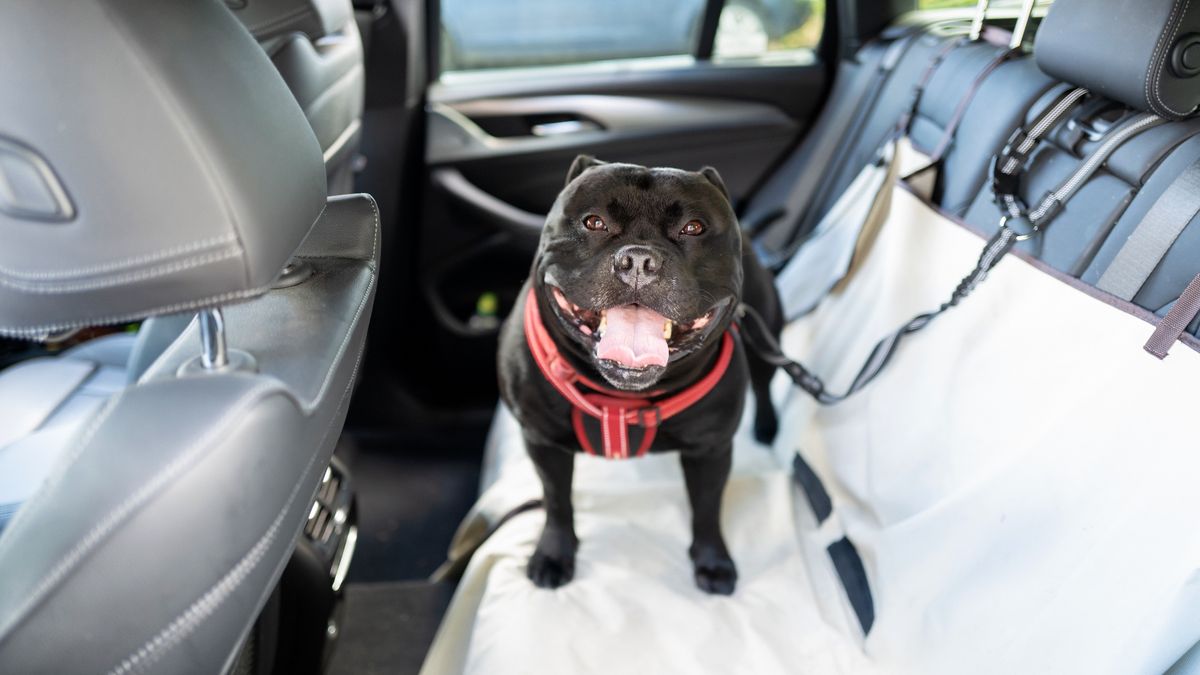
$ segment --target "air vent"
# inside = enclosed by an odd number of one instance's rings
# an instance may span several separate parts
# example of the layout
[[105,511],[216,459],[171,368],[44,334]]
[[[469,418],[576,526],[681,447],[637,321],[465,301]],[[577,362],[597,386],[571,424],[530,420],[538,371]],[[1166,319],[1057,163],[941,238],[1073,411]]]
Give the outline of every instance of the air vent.
[[326,469],[317,488],[315,499],[310,508],[303,530],[304,537],[316,548],[335,586],[340,585],[354,548],[355,529],[353,525],[353,495],[349,473],[336,457]]

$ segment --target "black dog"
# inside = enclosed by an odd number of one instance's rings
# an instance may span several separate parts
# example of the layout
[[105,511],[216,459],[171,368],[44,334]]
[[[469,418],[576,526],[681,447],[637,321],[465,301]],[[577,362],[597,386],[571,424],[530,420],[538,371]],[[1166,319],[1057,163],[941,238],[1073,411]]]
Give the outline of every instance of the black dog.
[[755,432],[759,440],[770,441],[778,423],[767,392],[774,367],[746,353],[732,326],[739,301],[755,307],[777,334],[783,314],[769,273],[757,262],[737,222],[725,186],[714,168],[695,172],[602,162],[582,155],[571,165],[566,184],[548,216],[531,273],[512,315],[502,329],[498,359],[501,396],[522,426],[525,443],[543,484],[546,525],[526,571],[536,585],[553,589],[571,580],[578,541],[574,532],[571,493],[574,453],[582,450],[617,458],[678,449],[693,514],[693,542],[689,550],[698,587],[708,592],[730,594],[738,576],[720,530],[720,501],[730,471],[732,438],[741,418],[747,384],[751,382],[757,401]]

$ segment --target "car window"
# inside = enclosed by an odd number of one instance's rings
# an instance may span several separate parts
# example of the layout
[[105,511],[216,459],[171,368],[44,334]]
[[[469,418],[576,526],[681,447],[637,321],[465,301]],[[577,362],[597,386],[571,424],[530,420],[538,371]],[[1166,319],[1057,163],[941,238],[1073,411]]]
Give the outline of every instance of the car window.
[[[452,0],[441,0],[440,59],[441,72],[525,68],[638,59],[694,59],[700,47],[701,31],[708,0]],[[714,60],[781,59],[810,59],[821,34],[826,0],[717,0],[723,3],[712,50]]]
[[714,60],[723,60],[764,58],[770,60],[779,60],[783,57],[811,58],[820,39],[824,22],[825,0],[727,0],[721,12],[714,44]]

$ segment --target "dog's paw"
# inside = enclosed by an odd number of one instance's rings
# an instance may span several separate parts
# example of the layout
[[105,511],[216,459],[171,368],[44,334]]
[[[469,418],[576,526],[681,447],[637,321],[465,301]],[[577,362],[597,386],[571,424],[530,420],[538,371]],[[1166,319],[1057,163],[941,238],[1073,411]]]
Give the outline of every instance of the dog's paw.
[[710,594],[731,595],[735,589],[738,576],[735,564],[723,543],[719,542],[714,545],[700,545],[694,544],[689,550],[689,554],[693,562],[695,582],[700,589]]
[[574,575],[575,567],[574,557],[553,557],[536,550],[529,560],[527,567],[527,576],[535,585],[542,588],[553,589],[560,587],[571,581]]
[[756,413],[753,429],[755,439],[760,443],[766,445],[771,445],[775,439],[778,432],[778,418],[772,406],[760,406]]
[[702,590],[710,594],[729,595],[734,592],[738,577],[735,564],[729,557],[724,559],[705,562],[698,562],[694,564],[694,575],[697,586]]

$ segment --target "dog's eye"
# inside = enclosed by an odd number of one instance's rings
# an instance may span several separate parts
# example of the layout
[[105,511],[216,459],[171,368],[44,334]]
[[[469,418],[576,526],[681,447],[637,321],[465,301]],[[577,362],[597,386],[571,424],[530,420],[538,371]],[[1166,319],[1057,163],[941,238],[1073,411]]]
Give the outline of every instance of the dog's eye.
[[680,231],[680,234],[685,235],[694,236],[702,234],[704,230],[704,226],[699,220],[692,220],[685,224]]
[[583,224],[586,229],[593,231],[603,231],[607,230],[607,226],[602,218],[594,214],[589,214],[583,220]]

